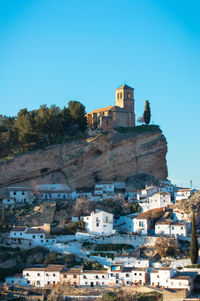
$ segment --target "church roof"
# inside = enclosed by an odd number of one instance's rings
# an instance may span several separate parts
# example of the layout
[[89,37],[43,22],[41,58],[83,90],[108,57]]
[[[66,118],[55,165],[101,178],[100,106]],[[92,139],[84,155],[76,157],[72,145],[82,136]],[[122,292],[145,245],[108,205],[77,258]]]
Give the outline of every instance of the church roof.
[[105,108],[96,109],[86,114],[98,113],[106,111],[109,111],[115,107],[114,104],[113,106],[103,107]]
[[117,89],[115,90],[124,89],[129,89],[133,90],[135,89],[131,87],[125,84],[123,85]]
[[86,114],[89,115],[87,114],[99,113],[109,111],[114,111],[123,112],[127,112],[125,109],[114,105],[113,106],[103,107],[105,108],[96,109]]

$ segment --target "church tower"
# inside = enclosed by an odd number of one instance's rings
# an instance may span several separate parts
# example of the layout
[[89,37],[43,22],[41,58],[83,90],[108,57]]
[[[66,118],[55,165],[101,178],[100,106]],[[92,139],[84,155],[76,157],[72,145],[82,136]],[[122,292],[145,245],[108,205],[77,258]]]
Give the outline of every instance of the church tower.
[[123,108],[125,111],[129,112],[134,113],[134,89],[126,85],[124,85],[117,89],[116,88],[115,97],[115,102],[116,106]]

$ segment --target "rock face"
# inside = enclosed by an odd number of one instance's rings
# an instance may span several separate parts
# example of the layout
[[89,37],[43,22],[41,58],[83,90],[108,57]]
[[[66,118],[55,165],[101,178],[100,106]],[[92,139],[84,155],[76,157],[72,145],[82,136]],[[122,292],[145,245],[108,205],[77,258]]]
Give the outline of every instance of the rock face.
[[96,181],[125,181],[132,177],[145,173],[151,175],[156,179],[166,179],[168,174],[166,161],[167,145],[166,139],[158,127],[153,131],[141,133],[132,132],[124,134],[114,131],[108,134],[100,134],[89,138],[47,147],[45,149],[33,151],[13,158],[0,164],[0,198],[5,193],[8,186],[33,185],[40,183],[66,183],[73,189],[80,187],[90,187],[94,185]]

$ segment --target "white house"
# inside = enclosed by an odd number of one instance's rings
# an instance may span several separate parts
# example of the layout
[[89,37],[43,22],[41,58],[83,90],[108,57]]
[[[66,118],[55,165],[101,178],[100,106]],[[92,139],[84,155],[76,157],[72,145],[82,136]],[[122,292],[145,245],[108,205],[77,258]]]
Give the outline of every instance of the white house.
[[92,212],[90,216],[87,216],[83,217],[83,221],[85,222],[85,228],[87,232],[95,234],[100,234],[109,235],[114,233],[115,232],[113,229],[113,214],[105,212],[106,211],[96,210],[94,211],[96,212]]
[[56,239],[55,237],[48,234],[43,230],[39,229],[29,228],[23,226],[21,227],[15,227],[10,230],[9,240],[13,243],[18,244],[22,244],[32,246],[32,245],[36,245],[45,246],[50,244],[54,244],[56,243]]
[[90,287],[97,286],[103,286],[108,285],[108,271],[106,270],[83,270],[80,275],[80,285],[83,286],[92,286]]
[[144,268],[125,267],[124,267],[123,268],[120,274],[120,280],[121,284],[122,282],[126,285],[133,285],[131,284],[143,285],[147,283],[147,270]]
[[28,284],[27,279],[24,278],[22,274],[15,274],[15,275],[7,277],[6,277],[5,281],[8,286],[17,286],[15,285],[22,286],[28,286]]
[[67,184],[41,184],[36,187],[36,190],[39,196],[39,199],[42,200],[55,200],[53,199],[62,200],[70,200],[72,197],[72,192],[70,188]]
[[159,188],[156,186],[146,186],[146,188],[140,191],[137,195],[137,200],[138,200],[150,197],[152,195],[157,192],[158,192]]
[[36,200],[35,195],[34,197],[34,192],[32,187],[8,187],[9,195],[9,197],[4,199],[3,200],[3,205],[5,205],[7,207],[13,206],[19,203],[31,203]]
[[108,273],[108,285],[112,286],[113,285],[120,285],[120,280],[121,272],[123,268],[123,264],[121,263],[115,263],[117,264],[112,264],[109,266]]
[[176,271],[173,269],[169,267],[163,267],[165,268],[160,268],[152,271],[150,274],[150,285],[152,286],[156,286],[169,287],[169,280],[175,275]]
[[156,223],[155,228],[155,234],[158,235],[162,235],[173,236],[177,237],[178,235],[187,236],[187,226],[185,223],[175,222],[168,220],[164,220],[166,221],[160,221]]
[[147,235],[149,230],[150,230],[150,220],[148,215],[144,215],[143,213],[140,213],[138,216],[133,219],[133,225],[134,233],[137,233],[143,235]]
[[48,267],[44,268],[28,268],[23,270],[23,276],[27,281],[28,285],[42,287],[49,286],[49,285],[53,286],[59,283],[60,281],[60,273],[64,268],[64,266],[62,265],[49,265]]
[[198,190],[194,189],[184,188],[186,189],[179,189],[174,193],[174,197],[175,201],[181,200],[183,199],[187,199],[192,196],[192,194],[196,191]]
[[167,192],[160,191],[155,193],[146,200],[148,201],[142,202],[141,201],[140,205],[142,209],[142,212],[145,212],[152,209],[165,207],[171,205],[171,194]]
[[114,183],[97,183],[95,186],[94,190],[94,194],[93,196],[94,200],[97,199],[103,200],[104,199],[114,199],[114,192],[115,188]]
[[190,292],[193,288],[193,282],[197,274],[198,273],[180,272],[177,273],[176,270],[169,268],[160,268],[160,269],[152,271],[150,274],[150,284],[153,286],[157,286],[174,289],[188,289]]
[[158,183],[159,181],[159,185],[160,189],[164,192],[167,192],[171,194],[175,193],[177,190],[177,189],[176,185],[174,185],[170,182],[172,181],[166,180],[159,180]]

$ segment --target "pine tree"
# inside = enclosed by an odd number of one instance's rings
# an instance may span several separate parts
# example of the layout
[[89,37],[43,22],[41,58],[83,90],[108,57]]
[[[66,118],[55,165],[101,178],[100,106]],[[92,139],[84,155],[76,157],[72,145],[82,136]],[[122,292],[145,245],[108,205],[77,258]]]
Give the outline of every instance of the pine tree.
[[191,241],[190,252],[190,256],[191,262],[192,264],[196,264],[198,259],[198,241],[196,233],[196,229],[195,218],[194,212],[193,211],[192,226]]
[[2,227],[6,227],[6,223],[5,210],[5,206],[3,206],[1,212],[1,225]]
[[144,122],[146,123],[147,126],[150,122],[151,114],[150,105],[148,100],[146,100],[145,104],[144,115],[143,113],[144,118]]

